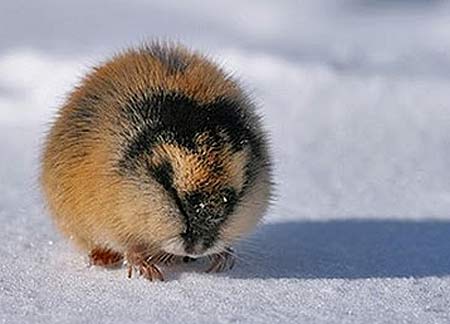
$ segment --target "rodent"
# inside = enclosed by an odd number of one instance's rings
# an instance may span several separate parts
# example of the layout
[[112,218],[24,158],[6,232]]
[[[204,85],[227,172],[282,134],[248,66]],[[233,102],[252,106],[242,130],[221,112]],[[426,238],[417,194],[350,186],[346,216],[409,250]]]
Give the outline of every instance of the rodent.
[[261,219],[270,202],[272,189],[271,162],[267,136],[253,102],[235,79],[208,58],[179,44],[153,42],[123,51],[90,71],[67,97],[46,137],[41,162],[41,185],[46,204],[58,228],[89,256],[92,264],[108,267],[120,265],[126,260],[129,277],[134,270],[150,280],[163,279],[162,267],[179,258],[187,259],[207,256],[211,259],[209,272],[226,270],[234,264],[232,246],[233,242],[250,232]]

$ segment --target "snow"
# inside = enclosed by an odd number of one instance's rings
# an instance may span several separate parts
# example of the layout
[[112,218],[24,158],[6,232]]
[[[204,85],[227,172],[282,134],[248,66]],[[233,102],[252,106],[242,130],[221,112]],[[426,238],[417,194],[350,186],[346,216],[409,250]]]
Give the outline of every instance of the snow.
[[[356,0],[326,1],[236,1],[218,2],[182,1],[57,1],[45,0],[34,3],[22,1],[0,2],[0,199],[0,323],[178,323],[182,322],[217,323],[450,323],[450,171],[450,44],[450,6],[444,1],[368,1]],[[154,37],[176,39],[210,54],[241,79],[257,99],[271,135],[276,167],[277,201],[258,230],[236,247],[240,257],[233,271],[215,275],[202,274],[202,262],[176,268],[164,283],[151,283],[139,278],[127,279],[124,269],[109,271],[88,266],[86,258],[59,236],[43,207],[37,184],[39,153],[45,131],[66,94],[85,71],[118,49]]]

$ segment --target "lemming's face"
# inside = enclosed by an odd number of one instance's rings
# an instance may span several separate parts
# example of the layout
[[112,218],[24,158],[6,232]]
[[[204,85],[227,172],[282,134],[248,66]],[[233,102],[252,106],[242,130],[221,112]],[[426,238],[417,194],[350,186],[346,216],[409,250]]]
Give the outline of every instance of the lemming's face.
[[206,135],[197,137],[197,144],[195,149],[189,149],[174,143],[164,143],[155,147],[147,163],[150,173],[154,178],[164,189],[167,199],[176,206],[179,220],[182,224],[180,234],[164,242],[162,248],[167,252],[178,255],[185,255],[196,257],[219,252],[223,250],[230,239],[229,234],[225,239],[223,230],[227,227],[230,222],[231,218],[235,217],[243,192],[248,162],[248,152],[245,148],[235,152],[230,145],[224,144],[211,146],[205,144]]
[[234,82],[219,70],[211,66],[205,70],[203,63],[193,69],[191,74],[184,73],[182,86],[174,89],[156,89],[131,98],[120,110],[128,123],[118,135],[123,138],[117,168],[120,174],[140,185],[150,182],[146,199],[153,199],[149,211],[154,213],[148,223],[153,222],[148,230],[159,237],[152,238],[168,252],[181,255],[203,255],[217,252],[254,225],[264,209],[267,194],[255,198],[253,190],[256,186],[252,182],[258,180],[259,168],[264,168],[267,156],[264,139],[259,130],[258,118],[253,112],[253,105]]

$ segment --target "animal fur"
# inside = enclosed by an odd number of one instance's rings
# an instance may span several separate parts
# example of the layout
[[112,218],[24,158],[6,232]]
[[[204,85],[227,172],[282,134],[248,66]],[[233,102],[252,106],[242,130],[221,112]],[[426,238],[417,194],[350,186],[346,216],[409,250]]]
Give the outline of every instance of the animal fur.
[[[219,253],[248,232],[258,223],[267,207],[271,192],[270,165],[266,138],[253,104],[237,82],[204,56],[175,45],[155,43],[128,50],[92,70],[72,92],[61,109],[47,137],[42,160],[41,184],[50,212],[61,231],[86,252],[102,256],[101,251],[111,251],[114,260],[139,246],[148,250],[183,255],[190,241],[192,253],[200,251],[199,244],[205,244],[202,255]],[[203,206],[199,214],[190,210],[195,206]]]

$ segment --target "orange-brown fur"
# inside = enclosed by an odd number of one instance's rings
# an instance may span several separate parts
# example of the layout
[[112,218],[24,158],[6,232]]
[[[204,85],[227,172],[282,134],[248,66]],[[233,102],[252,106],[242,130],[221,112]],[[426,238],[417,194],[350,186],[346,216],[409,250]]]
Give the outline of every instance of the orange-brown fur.
[[[210,193],[220,185],[229,185],[238,190],[240,190],[244,182],[244,168],[248,158],[247,151],[241,151],[234,154],[229,146],[224,147],[219,151],[210,149],[200,143],[199,151],[194,153],[183,147],[173,143],[163,143],[153,149],[154,154],[150,160],[151,165],[157,165],[166,159],[172,161],[175,166],[175,180],[177,187],[182,191],[193,191],[201,187],[205,191]],[[224,172],[217,174],[212,170],[217,164],[224,168]]]

